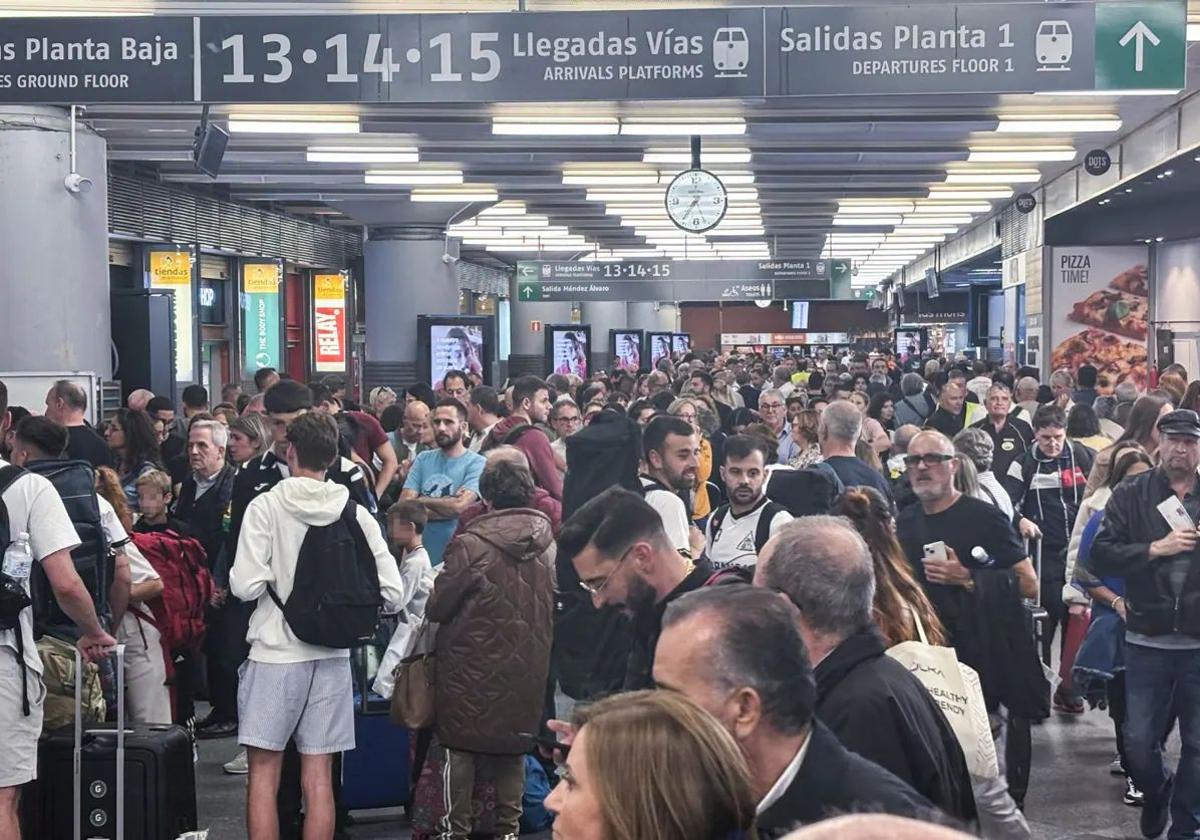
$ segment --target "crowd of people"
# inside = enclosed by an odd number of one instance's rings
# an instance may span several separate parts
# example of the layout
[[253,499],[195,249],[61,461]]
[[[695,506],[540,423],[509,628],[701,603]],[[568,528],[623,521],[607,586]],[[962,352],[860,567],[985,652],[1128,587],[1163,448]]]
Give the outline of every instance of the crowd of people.
[[[381,634],[396,662],[431,633],[433,723],[412,731],[413,779],[397,779],[417,837],[456,839],[484,833],[513,838],[545,809],[559,840],[679,840],[809,836],[838,824],[841,838],[867,824],[892,836],[1030,837],[1023,810],[1033,762],[1031,728],[1052,714],[1077,715],[1103,705],[1115,725],[1113,772],[1126,778],[1121,800],[1138,807],[1144,836],[1200,837],[1200,571],[1194,571],[1200,513],[1200,386],[1177,364],[1156,372],[1153,390],[1102,381],[1093,367],[1055,371],[1043,386],[1036,370],[1008,364],[819,350],[809,357],[699,352],[662,359],[648,374],[518,376],[501,388],[484,385],[478,371],[448,371],[438,386],[375,387],[358,406],[340,376],[302,384],[268,368],[257,372],[252,396],[228,385],[215,406],[202,386],[184,388],[179,414],[170,399],[137,390],[101,427],[88,424],[88,394],[70,381],[55,382],[38,411],[10,405],[0,382],[0,497],[7,514],[0,606],[0,723],[10,748],[0,753],[0,840],[19,837],[18,792],[36,773],[48,639],[66,639],[97,663],[119,642],[126,645],[127,718],[138,723],[178,723],[199,739],[237,739],[224,771],[248,776],[248,836],[331,838],[346,830],[339,785],[341,755],[355,747],[355,692],[393,690],[350,652]],[[913,674],[904,656],[948,656],[957,673],[946,683]],[[1183,753],[1175,771],[1164,762],[1164,743],[1177,724]],[[559,777],[551,792],[532,785],[541,773]]]

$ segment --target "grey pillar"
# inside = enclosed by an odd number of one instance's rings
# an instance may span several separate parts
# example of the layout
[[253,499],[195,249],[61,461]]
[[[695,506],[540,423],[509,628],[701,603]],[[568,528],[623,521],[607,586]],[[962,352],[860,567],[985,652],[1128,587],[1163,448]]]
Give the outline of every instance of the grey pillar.
[[58,107],[0,105],[0,296],[0,333],[3,337],[0,371],[90,371],[111,379],[112,365],[108,265],[106,141],[79,123],[76,134],[77,172],[91,181],[90,191],[73,193],[64,188],[64,178],[70,173],[70,138],[68,112]]
[[657,316],[658,326],[655,328],[660,331],[669,332],[680,332],[679,309],[677,304],[664,302],[660,306]]
[[661,305],[651,302],[628,302],[628,325],[630,329],[640,329],[648,332],[653,331],[662,331],[659,322],[659,313],[656,309]]
[[[525,375],[546,376],[549,372],[544,356],[545,324],[571,324],[572,302],[521,302],[518,297],[515,278],[511,283],[510,302],[511,343],[508,372],[510,378]],[[535,332],[530,326],[536,321],[543,327]]]
[[605,301],[603,302],[584,302],[583,307],[583,323],[591,325],[593,346],[590,354],[592,370],[611,370],[611,358],[609,350],[609,330],[629,328],[628,305],[625,301]]
[[368,389],[377,385],[406,386],[428,378],[428,373],[418,371],[419,346],[417,315],[456,315],[459,311],[459,290],[454,265],[443,261],[443,241],[441,227],[372,228],[364,247],[366,331],[366,361],[363,380]]

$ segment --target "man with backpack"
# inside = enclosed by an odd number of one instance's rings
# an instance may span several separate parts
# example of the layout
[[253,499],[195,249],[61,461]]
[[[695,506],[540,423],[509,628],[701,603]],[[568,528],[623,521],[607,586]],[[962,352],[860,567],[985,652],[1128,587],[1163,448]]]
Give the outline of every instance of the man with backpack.
[[521,376],[512,385],[512,411],[509,416],[496,423],[480,449],[481,453],[501,444],[513,445],[524,452],[529,460],[531,471],[536,483],[561,502],[563,495],[563,482],[561,474],[558,470],[548,436],[536,424],[544,425],[548,423],[552,407],[547,383],[535,376]]
[[353,699],[349,649],[373,634],[381,607],[397,610],[404,602],[404,586],[378,525],[369,512],[351,499],[346,487],[326,480],[327,467],[337,459],[337,426],[324,415],[304,413],[286,428],[288,477],[248,504],[230,577],[230,592],[241,600],[256,603],[247,638],[251,647],[238,697],[238,740],[249,751],[248,832],[251,837],[277,837],[279,828],[276,800],[286,747],[293,739],[301,757],[301,781],[305,802],[305,838],[332,838],[335,821],[332,770],[334,754],[355,748]]
[[747,435],[736,435],[727,439],[725,445],[725,463],[719,468],[730,501],[717,508],[707,521],[704,554],[718,571],[729,568],[736,568],[752,574],[760,551],[769,539],[794,517],[782,506],[765,496],[767,448],[759,438]]
[[[58,605],[81,631],[76,645],[89,662],[106,655],[117,643],[100,625],[90,594],[77,573],[70,552],[80,542],[62,501],[47,479],[0,460],[0,575],[0,728],[5,741],[0,753],[0,838],[19,838],[18,811],[20,788],[37,776],[37,746],[42,727],[41,661],[34,641],[29,582],[32,567],[38,566],[47,578]],[[0,381],[0,435],[6,432],[9,424],[7,387]]]
[[679,552],[689,558],[698,556],[703,546],[703,535],[692,525],[682,497],[695,489],[698,471],[700,447],[695,430],[688,422],[679,418],[663,415],[652,420],[642,432],[643,454],[646,471],[641,477],[642,494],[645,500],[659,515],[667,537]]

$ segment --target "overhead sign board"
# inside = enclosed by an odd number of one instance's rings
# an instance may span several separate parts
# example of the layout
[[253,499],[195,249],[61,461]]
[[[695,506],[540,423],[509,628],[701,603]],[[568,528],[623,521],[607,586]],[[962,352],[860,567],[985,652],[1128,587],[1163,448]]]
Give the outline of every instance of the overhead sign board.
[[6,20],[0,39],[0,102],[261,102],[284,103],[571,101],[722,98],[891,93],[1012,92],[1185,87],[1186,0],[1145,0],[1141,2],[1091,2],[761,7],[549,13],[386,15],[49,18]]
[[524,302],[624,300],[629,301],[734,301],[799,299],[821,299],[830,297],[830,260],[765,260],[693,261],[664,259],[620,262],[519,261],[516,274],[516,299]]

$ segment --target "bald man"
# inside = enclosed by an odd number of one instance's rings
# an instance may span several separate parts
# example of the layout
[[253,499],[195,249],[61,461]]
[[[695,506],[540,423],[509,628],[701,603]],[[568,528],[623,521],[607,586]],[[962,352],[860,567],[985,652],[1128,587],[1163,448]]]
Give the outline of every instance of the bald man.
[[823,821],[786,835],[782,840],[971,840],[972,835],[931,823],[885,814],[855,814]]
[[130,410],[139,411],[144,411],[150,400],[154,398],[154,393],[146,389],[137,389],[130,393],[127,399],[127,406]]
[[[535,486],[534,496],[529,506],[544,513],[551,521],[553,533],[556,537],[562,523],[562,503],[541,486]],[[530,470],[528,458],[523,451],[512,445],[501,445],[484,453],[486,459],[485,468],[497,461],[507,461],[525,469]],[[490,508],[485,500],[479,499],[468,507],[460,514],[455,534],[461,533],[472,520],[488,512]]]

